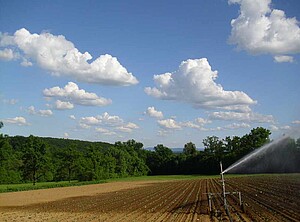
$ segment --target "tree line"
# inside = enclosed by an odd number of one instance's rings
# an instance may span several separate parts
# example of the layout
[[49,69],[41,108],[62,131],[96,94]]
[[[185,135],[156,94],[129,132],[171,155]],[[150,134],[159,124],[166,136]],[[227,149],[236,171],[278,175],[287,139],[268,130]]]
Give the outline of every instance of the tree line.
[[[185,174],[219,174],[219,161],[223,161],[223,166],[227,167],[245,155],[254,150],[269,142],[270,131],[259,126],[258,128],[252,129],[250,133],[241,137],[235,136],[222,139],[215,136],[209,136],[203,140],[204,150],[199,152],[192,142],[186,143],[182,153],[173,153],[171,149],[161,144],[156,145],[153,151],[144,149],[143,144],[134,140],[129,140],[125,142],[117,142],[114,144],[65,139],[51,138],[45,138],[33,136],[26,137],[20,136],[9,136],[0,134],[0,184],[32,182],[34,184],[41,181],[69,181],[73,180],[86,181],[99,180],[111,178],[148,175]],[[277,165],[281,166],[279,172],[299,172],[300,166],[300,139],[296,140],[288,138],[288,141],[283,145],[289,147],[283,151],[280,150],[281,157],[285,155],[293,159],[283,165],[278,161]],[[273,168],[268,165],[270,173]],[[289,167],[293,162],[293,168]]]

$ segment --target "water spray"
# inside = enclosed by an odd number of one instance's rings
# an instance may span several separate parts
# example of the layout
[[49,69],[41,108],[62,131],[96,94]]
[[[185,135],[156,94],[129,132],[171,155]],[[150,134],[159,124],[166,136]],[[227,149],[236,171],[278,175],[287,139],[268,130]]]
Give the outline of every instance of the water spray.
[[232,170],[234,170],[238,169],[244,165],[256,159],[260,156],[264,155],[275,147],[279,144],[288,139],[289,137],[285,135],[283,135],[283,136],[257,149],[256,149],[250,153],[243,157],[239,160],[231,165],[226,169],[224,170],[225,171],[221,170],[223,174],[227,172],[232,172]]

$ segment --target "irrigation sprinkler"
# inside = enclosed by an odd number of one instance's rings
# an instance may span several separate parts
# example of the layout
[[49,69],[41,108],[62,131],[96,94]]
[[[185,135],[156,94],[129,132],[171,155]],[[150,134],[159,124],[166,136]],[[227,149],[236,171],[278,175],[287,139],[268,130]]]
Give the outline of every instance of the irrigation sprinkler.
[[228,208],[226,197],[227,192],[226,194],[225,184],[224,175],[222,164],[222,162],[220,162],[220,169],[221,171],[220,176],[221,174],[222,189],[223,193],[222,191],[224,206],[225,210],[227,215],[228,215],[230,222],[232,222],[232,220],[229,209]]
[[[224,174],[226,171],[227,170],[223,171],[222,161],[221,163],[220,161],[220,166],[221,174],[220,172],[221,177],[222,191],[222,193],[203,193],[206,194],[208,197],[208,202],[210,215],[212,216],[214,213],[212,206],[214,196],[218,196],[222,198],[223,200],[225,211],[230,221],[231,222],[233,221],[231,216],[230,214],[229,205],[227,202],[226,195],[235,195],[237,194],[239,198],[239,205],[243,211],[242,199],[241,192],[237,191],[231,192],[226,192],[226,188],[225,183]],[[220,210],[216,210],[217,214],[219,214]]]

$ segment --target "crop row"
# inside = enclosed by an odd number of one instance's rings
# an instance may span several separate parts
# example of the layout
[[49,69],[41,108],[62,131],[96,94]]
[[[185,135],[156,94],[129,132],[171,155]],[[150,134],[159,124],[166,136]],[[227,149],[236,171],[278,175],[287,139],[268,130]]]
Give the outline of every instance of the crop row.
[[[162,182],[144,185],[134,189],[128,189],[107,193],[98,194],[91,196],[84,196],[64,199],[47,203],[42,203],[18,208],[10,209],[12,214],[16,215],[16,211],[21,215],[37,215],[45,221],[53,221],[57,220],[62,221],[204,221],[229,220],[225,211],[223,199],[221,195],[222,188],[219,179],[195,179],[193,180],[184,180],[168,182]],[[298,221],[300,217],[300,211],[299,180],[292,177],[265,177],[258,177],[232,178],[226,180],[226,185],[227,191],[242,191],[244,210],[239,204],[238,197],[233,195],[227,195],[228,208],[231,216],[234,221]],[[212,200],[212,212],[209,211],[207,193],[214,193]],[[11,212],[7,212],[1,216],[9,214]]]

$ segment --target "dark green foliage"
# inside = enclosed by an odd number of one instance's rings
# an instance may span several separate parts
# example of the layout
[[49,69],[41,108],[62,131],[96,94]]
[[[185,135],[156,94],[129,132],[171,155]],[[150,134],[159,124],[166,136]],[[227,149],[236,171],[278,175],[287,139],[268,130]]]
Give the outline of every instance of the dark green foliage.
[[193,156],[197,154],[197,152],[195,144],[191,142],[188,143],[184,145],[183,153],[186,155],[191,155]]
[[21,161],[19,159],[19,153],[15,152],[14,151],[9,143],[9,138],[0,134],[0,182],[1,184],[20,183],[21,181],[21,175],[19,169],[21,165]]
[[89,142],[85,141],[35,137],[33,136],[27,137],[19,136],[11,137],[0,135],[0,183],[17,183],[30,181],[34,184],[39,181],[70,181],[74,180],[87,181],[97,180],[119,177],[147,175],[149,169],[146,164],[146,158],[147,152],[143,148],[143,144],[132,140],[125,142],[118,142],[114,145],[100,142]]
[[159,144],[155,147],[154,148],[154,152],[149,151],[148,155],[147,156],[147,165],[150,169],[151,176],[152,175],[158,175],[163,174],[161,175],[175,174],[175,168],[173,168],[179,164],[178,158],[177,160],[176,156],[177,155],[172,152],[172,150],[165,146],[161,144]]
[[[147,164],[150,169],[151,174],[220,174],[219,162],[222,161],[224,169],[225,169],[245,155],[271,141],[268,136],[272,133],[270,131],[259,126],[258,128],[252,129],[250,133],[241,137],[235,136],[222,139],[215,136],[209,136],[203,140],[204,147],[204,151],[195,151],[193,142],[185,144],[183,153],[179,154],[172,154],[167,148],[162,145],[158,145],[153,152],[149,151],[147,162]],[[271,168],[275,172],[300,172],[300,139],[298,139],[296,143],[292,138],[291,140],[290,145],[282,144],[281,155],[278,150],[271,159],[275,161],[267,161],[268,157],[264,157],[265,159],[259,162],[268,163],[267,168],[263,168],[268,172],[272,172]],[[280,161],[280,158],[275,159],[275,157],[285,157],[291,161],[288,162]]]
[[82,154],[77,150],[76,149],[74,145],[70,145],[70,146],[63,150],[58,154],[60,158],[61,162],[60,168],[61,172],[67,172],[63,174],[68,176],[67,177],[63,179],[67,179],[70,183],[71,181],[71,179],[75,179],[75,171],[79,171],[80,161],[82,158]]
[[[237,136],[221,139],[215,136],[209,136],[203,140],[204,147],[204,151],[197,151],[194,143],[190,142],[184,145],[183,153],[173,153],[171,149],[161,144],[154,147],[154,151],[150,151],[143,149],[143,144],[134,140],[129,140],[126,142],[117,142],[113,144],[75,140],[37,137],[32,136],[28,137],[16,136],[12,137],[0,135],[0,183],[2,184],[26,182],[30,181],[34,183],[45,181],[97,181],[105,179],[121,177],[140,176],[149,174],[153,175],[188,174],[219,174],[219,161],[222,161],[225,169],[243,156],[269,142],[270,130],[259,127],[252,129],[250,133],[240,137]],[[296,140],[290,139],[285,142],[287,148],[277,151],[280,157],[288,157],[290,161],[286,162],[282,162],[280,158],[274,159],[273,163],[268,163],[266,159],[262,161],[271,169],[275,162],[280,165],[281,172],[300,172],[300,139]],[[288,162],[296,163],[292,165]]]
[[28,140],[23,149],[23,153],[22,157],[23,165],[22,167],[23,171],[23,177],[25,180],[29,180],[33,182],[33,186],[42,177],[46,180],[52,179],[51,174],[49,170],[51,168],[50,165],[50,158],[48,154],[46,144],[39,139],[38,137],[30,136]]

